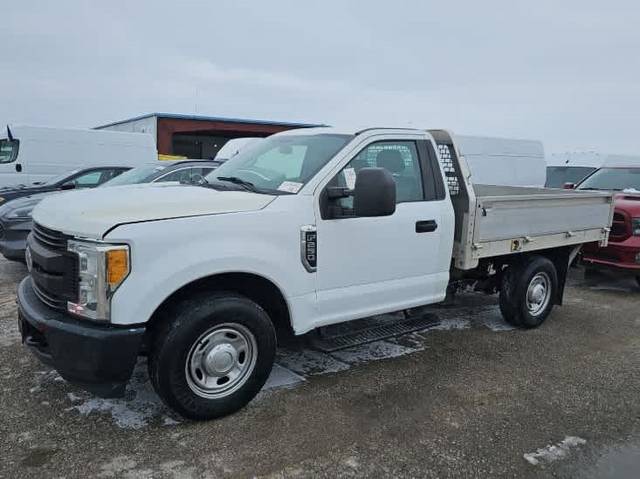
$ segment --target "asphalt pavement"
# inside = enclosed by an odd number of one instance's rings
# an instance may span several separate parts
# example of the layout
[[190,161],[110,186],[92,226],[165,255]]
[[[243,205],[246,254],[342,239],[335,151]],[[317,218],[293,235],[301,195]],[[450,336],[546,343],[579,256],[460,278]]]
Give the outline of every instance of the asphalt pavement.
[[154,394],[148,382],[144,361],[140,362],[124,399],[100,400],[70,384],[32,357],[20,343],[16,322],[15,293],[18,281],[27,273],[23,265],[2,260],[0,268],[0,477],[154,477],[180,478],[203,477],[639,477],[640,465],[640,289],[633,280],[601,276],[584,280],[580,269],[572,270],[564,306],[556,308],[542,327],[528,331],[512,329],[502,321],[494,298],[472,293],[459,295],[451,305],[430,310],[439,321],[426,330],[330,353],[319,351],[310,346],[308,337],[300,338],[279,352],[277,366],[264,391],[244,410],[223,419],[200,423],[186,421],[167,410]]

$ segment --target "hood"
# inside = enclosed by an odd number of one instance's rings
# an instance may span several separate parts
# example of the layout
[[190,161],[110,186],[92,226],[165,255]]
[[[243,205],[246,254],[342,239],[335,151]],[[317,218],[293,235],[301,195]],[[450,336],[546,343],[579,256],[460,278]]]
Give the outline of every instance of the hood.
[[6,215],[16,210],[25,208],[30,207],[33,209],[41,200],[50,195],[55,194],[61,193],[58,191],[40,193],[22,197],[16,199],[10,200],[1,205],[0,206],[0,219],[5,218]]
[[615,208],[619,210],[625,211],[634,217],[640,217],[640,194],[621,193],[614,196]]
[[51,185],[33,185],[29,186],[21,185],[16,186],[0,188],[0,204],[9,201],[13,199],[18,198],[25,196],[42,192],[55,191],[57,188]]
[[72,235],[99,239],[110,229],[121,224],[193,216],[253,211],[265,208],[276,196],[240,191],[219,191],[205,187],[185,185],[158,184],[148,184],[121,186],[69,192],[47,197],[34,209],[32,217],[38,223],[48,228]]

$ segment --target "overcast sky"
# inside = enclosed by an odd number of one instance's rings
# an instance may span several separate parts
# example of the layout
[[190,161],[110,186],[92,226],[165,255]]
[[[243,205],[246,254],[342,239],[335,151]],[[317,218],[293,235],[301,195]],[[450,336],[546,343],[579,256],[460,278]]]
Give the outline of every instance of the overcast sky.
[[206,1],[18,1],[0,0],[0,122],[60,126],[89,127],[154,111],[277,120],[385,126],[447,127],[461,133],[542,139],[548,152],[595,149],[603,152],[640,153],[640,2],[569,0],[432,2],[428,1]]

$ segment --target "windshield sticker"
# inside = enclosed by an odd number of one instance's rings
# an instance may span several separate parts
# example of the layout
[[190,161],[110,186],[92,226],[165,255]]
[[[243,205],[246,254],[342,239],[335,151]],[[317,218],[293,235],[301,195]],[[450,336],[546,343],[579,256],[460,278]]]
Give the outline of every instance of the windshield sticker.
[[289,181],[283,181],[277,189],[280,191],[288,192],[292,193],[296,193],[302,188],[303,184],[301,183]]
[[347,188],[351,189],[352,191],[355,187],[356,177],[356,173],[354,168],[344,168],[343,173]]

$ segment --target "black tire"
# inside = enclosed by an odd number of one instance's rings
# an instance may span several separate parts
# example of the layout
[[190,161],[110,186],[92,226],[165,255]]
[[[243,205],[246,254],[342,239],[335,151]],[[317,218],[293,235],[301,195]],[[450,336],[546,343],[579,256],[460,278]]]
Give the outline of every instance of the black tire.
[[[276,347],[276,334],[270,318],[260,306],[244,296],[231,292],[201,293],[167,307],[152,333],[153,339],[148,365],[151,382],[157,393],[168,406],[186,418],[197,420],[205,420],[224,416],[235,412],[250,402],[261,389],[269,376],[274,362]],[[201,364],[203,368],[198,378],[215,362],[211,355],[203,352],[200,362],[193,360],[186,362],[209,344],[208,334],[226,334],[233,339],[233,334],[223,332],[234,328],[249,340],[252,353],[245,353],[245,362],[250,355],[253,366],[243,366],[247,369],[236,389],[232,389],[223,397],[202,397],[212,392],[197,392],[198,388],[191,364]],[[228,353],[223,352],[225,358],[232,358]],[[206,364],[205,357],[211,358],[211,362]],[[238,365],[240,360],[230,361]],[[213,387],[223,387],[216,383]],[[240,353],[235,356],[240,357],[244,353]]]
[[636,276],[635,279],[638,286],[640,287],[640,276]]
[[[540,326],[551,312],[557,295],[558,287],[557,271],[553,263],[545,257],[539,256],[531,256],[523,261],[510,265],[504,275],[499,296],[499,304],[502,315],[509,324],[522,328],[534,328]],[[535,277],[537,281],[547,281],[545,298],[537,312],[529,309],[527,299],[529,288]]]

